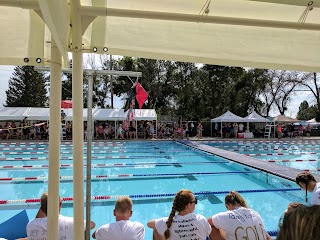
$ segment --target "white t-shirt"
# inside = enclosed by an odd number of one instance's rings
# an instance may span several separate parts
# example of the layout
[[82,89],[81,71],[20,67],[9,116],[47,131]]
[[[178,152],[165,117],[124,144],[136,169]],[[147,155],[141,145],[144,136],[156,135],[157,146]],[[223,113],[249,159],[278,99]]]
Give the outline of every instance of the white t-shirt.
[[[47,218],[36,218],[34,219],[28,223],[27,228],[27,232],[28,240],[43,240],[47,239]],[[58,225],[59,230],[58,239],[61,240],[72,240],[73,238],[73,230],[74,222],[73,217],[67,217],[60,215],[59,214]],[[84,231],[85,229],[85,222],[84,224]]]
[[243,131],[244,127],[244,126],[241,122],[238,127],[240,131]]
[[142,223],[134,221],[134,222],[127,220],[122,220],[112,223],[103,225],[98,229],[96,231],[95,236],[97,240],[144,240],[145,233],[145,229]]
[[[211,232],[211,227],[207,220],[204,216],[198,214],[190,213],[184,216],[178,215],[174,216],[172,224],[170,228],[170,236],[169,240],[205,240],[207,236],[209,236]],[[155,227],[159,234],[163,236],[167,228],[166,222],[168,218],[164,217],[156,220],[155,223]]]
[[320,182],[318,183],[317,183],[312,193],[311,198],[311,202],[310,200],[311,205],[320,205]]
[[212,221],[215,227],[219,229],[223,229],[226,233],[226,240],[233,240],[246,239],[251,240],[266,239],[266,233],[263,222],[259,214],[250,208],[239,207],[233,210],[225,212],[219,213],[213,216],[212,217]]

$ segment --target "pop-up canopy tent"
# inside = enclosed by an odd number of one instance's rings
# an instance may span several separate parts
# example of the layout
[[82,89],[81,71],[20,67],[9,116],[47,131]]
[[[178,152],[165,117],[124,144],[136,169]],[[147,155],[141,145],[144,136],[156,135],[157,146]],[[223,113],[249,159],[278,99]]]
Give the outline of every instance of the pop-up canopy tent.
[[243,118],[236,115],[229,111],[227,111],[227,112],[216,118],[212,119],[211,118],[211,122],[222,122],[220,123],[225,122],[243,122],[247,121]]
[[28,108],[28,110],[25,114],[25,115],[28,119],[29,120],[48,121],[49,121],[50,111],[50,109],[48,108]]
[[264,123],[270,122],[271,121],[267,118],[265,118],[261,116],[257,113],[254,110],[252,113],[245,117],[243,118],[247,121],[246,122]]
[[320,122],[317,122],[315,118],[312,119],[305,122],[308,124],[313,125],[320,125]]
[[121,121],[126,119],[127,118],[127,114],[125,113],[123,109],[98,109],[94,112],[93,117],[93,119],[99,121]]
[[[222,126],[223,121],[224,122],[245,122],[245,119],[236,115],[233,113],[229,111],[227,111],[227,112],[216,118],[212,119],[211,118],[211,122],[220,122]],[[222,137],[222,127],[220,128],[221,134]],[[212,125],[211,127],[211,135],[212,133]]]
[[274,122],[289,123],[293,123],[300,122],[300,120],[284,116],[285,115],[280,115],[276,116],[273,120]]
[[0,121],[22,121],[25,116],[27,116],[27,114],[30,109],[31,108],[25,107],[0,107]]

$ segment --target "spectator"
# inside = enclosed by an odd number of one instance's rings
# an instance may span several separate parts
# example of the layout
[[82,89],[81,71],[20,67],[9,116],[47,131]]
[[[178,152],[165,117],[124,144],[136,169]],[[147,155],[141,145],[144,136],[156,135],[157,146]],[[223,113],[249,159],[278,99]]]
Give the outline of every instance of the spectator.
[[239,193],[235,191],[231,191],[225,198],[225,205],[228,211],[219,213],[207,219],[212,228],[211,239],[223,239],[222,235],[220,230],[226,234],[226,239],[230,240],[245,239],[272,239],[265,231],[263,222],[259,214],[253,210],[248,207],[245,201]]
[[210,226],[204,216],[197,214],[193,213],[196,205],[198,201],[194,196],[191,191],[187,190],[180,190],[175,196],[170,215],[168,218],[166,217],[158,219],[150,220],[147,225],[154,230],[154,235],[155,239],[168,239],[172,240],[185,239],[194,239],[205,240],[209,235],[211,231]]
[[[41,199],[41,205],[38,213],[35,219],[29,222],[27,226],[27,232],[28,240],[46,240],[47,238],[47,225],[48,221],[47,216],[47,207],[48,193],[46,192],[42,194]],[[65,240],[73,239],[73,217],[67,217],[60,215],[59,214],[58,224],[59,226],[58,239],[67,239]],[[90,227],[91,229],[95,227],[95,223],[94,222],[90,222]],[[62,206],[62,202],[60,198],[59,213],[60,211]],[[85,229],[85,223],[84,221],[84,231]]]
[[135,222],[129,220],[132,215],[132,208],[133,204],[130,198],[126,197],[122,197],[117,200],[115,204],[115,208],[113,213],[116,219],[116,222],[104,225],[99,228],[93,233],[92,238],[99,240],[106,240],[110,239],[115,240],[144,240],[145,230],[143,224],[139,222],[133,221]]
[[308,172],[302,172],[296,176],[296,182],[301,188],[302,189],[306,191],[306,202],[308,202],[307,196],[307,192],[312,192],[310,204],[313,205],[320,205],[320,183],[317,183],[313,175]]
[[314,240],[319,239],[320,233],[320,206],[316,205],[310,206],[306,206],[301,204],[301,205],[297,207],[294,211],[292,211],[284,216],[283,224],[277,236],[276,240]]
[[297,202],[293,202],[289,204],[286,210],[279,220],[278,224],[279,228],[283,225],[283,220],[285,215],[296,209],[297,207],[301,205],[301,203]]

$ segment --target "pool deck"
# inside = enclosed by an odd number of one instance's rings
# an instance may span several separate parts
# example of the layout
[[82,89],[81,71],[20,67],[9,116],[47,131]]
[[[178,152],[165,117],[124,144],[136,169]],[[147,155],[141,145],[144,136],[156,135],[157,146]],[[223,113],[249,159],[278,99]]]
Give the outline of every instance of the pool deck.
[[[260,170],[295,182],[296,175],[303,171],[292,168],[260,160],[234,152],[224,150],[210,146],[206,145],[200,141],[180,140],[176,142],[178,142],[193,148],[225,158],[234,162]],[[320,181],[320,176],[315,174],[314,175],[318,183]],[[227,139],[219,139],[220,141]],[[264,140],[270,140],[269,138]],[[310,140],[310,138],[307,139]]]

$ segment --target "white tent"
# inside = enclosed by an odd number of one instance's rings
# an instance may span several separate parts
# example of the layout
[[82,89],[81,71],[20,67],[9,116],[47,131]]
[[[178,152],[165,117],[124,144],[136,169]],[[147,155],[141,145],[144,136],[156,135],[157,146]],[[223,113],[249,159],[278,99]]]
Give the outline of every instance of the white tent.
[[29,108],[29,109],[25,114],[26,117],[27,115],[28,120],[34,120],[45,121],[49,121],[50,111],[50,109],[48,108]]
[[[66,115],[65,120],[68,121],[72,121],[73,119],[73,109],[71,108],[65,108],[60,110],[63,110]],[[84,108],[83,111],[83,121],[87,121],[87,112],[88,112],[87,108]],[[92,110],[93,115],[94,114],[94,110]]]
[[27,116],[27,112],[31,109],[27,107],[0,107],[0,121],[22,121],[25,116]]
[[[107,121],[105,120],[112,121],[122,121],[127,119],[128,112],[124,112],[124,109],[98,109],[94,112],[93,117],[93,119],[99,121]],[[155,109],[135,109],[134,114],[134,120],[138,121],[143,120],[157,120],[157,115]]]
[[293,123],[300,122],[300,120],[284,116],[285,115],[280,115],[276,116],[273,120],[274,122],[289,123]]
[[265,118],[261,116],[257,113],[254,110],[252,113],[245,117],[244,118],[246,121],[247,122],[265,123],[269,122],[271,121],[267,118]]
[[121,121],[126,119],[127,117],[127,113],[125,113],[123,109],[98,109],[94,112],[93,117],[93,119],[99,121]]
[[141,120],[147,120],[151,121],[153,120],[157,120],[157,115],[155,109],[136,109],[135,108],[134,119],[138,121]]
[[212,119],[211,118],[211,122],[245,122],[247,121],[243,118],[236,115],[229,111],[227,111],[227,112],[216,118]]
[[317,122],[315,118],[312,119],[305,122],[308,124],[313,125],[320,125],[320,122]]

